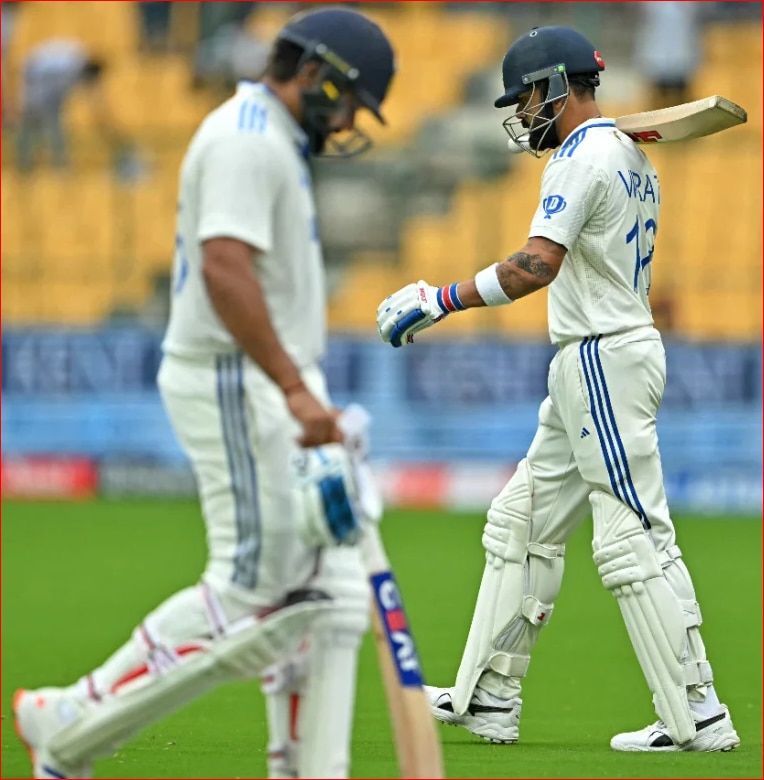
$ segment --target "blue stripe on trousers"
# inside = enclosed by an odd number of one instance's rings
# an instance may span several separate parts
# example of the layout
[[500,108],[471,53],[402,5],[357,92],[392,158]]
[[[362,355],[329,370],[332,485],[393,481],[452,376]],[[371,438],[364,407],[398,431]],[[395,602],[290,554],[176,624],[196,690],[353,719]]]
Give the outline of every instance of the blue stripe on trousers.
[[590,400],[590,408],[606,466],[613,491],[616,498],[621,498],[615,476],[613,463],[611,461],[610,454],[599,418],[597,412],[594,395],[593,383],[588,369],[587,354],[587,347],[591,340],[587,337],[581,343],[579,348],[582,366]]
[[629,471],[627,458],[621,437],[617,427],[599,355],[599,341],[601,336],[594,338],[587,338],[582,341],[580,351],[585,378],[589,394],[591,412],[615,497],[621,500],[640,517],[641,522],[646,529],[650,529],[650,524],[639,500]]
[[639,516],[645,528],[650,529],[651,525],[637,495],[636,489],[630,473],[626,452],[617,425],[607,386],[599,352],[599,342],[602,337],[598,336],[594,343],[594,356],[596,363],[596,370],[599,375],[604,394],[607,412],[623,465],[623,469],[627,487],[636,507],[635,511]]
[[231,580],[243,587],[254,588],[257,582],[259,557],[261,544],[261,523],[255,464],[249,441],[244,399],[242,364],[241,355],[218,356],[217,363],[217,388],[223,433],[234,497],[234,505],[237,541],[234,553],[234,571]]

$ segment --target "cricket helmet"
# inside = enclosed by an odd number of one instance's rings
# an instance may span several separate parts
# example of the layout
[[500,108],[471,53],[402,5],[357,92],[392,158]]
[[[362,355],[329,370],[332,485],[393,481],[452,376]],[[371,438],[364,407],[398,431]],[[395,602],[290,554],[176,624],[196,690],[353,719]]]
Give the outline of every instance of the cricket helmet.
[[[351,91],[358,104],[368,109],[380,123],[385,124],[382,107],[395,71],[395,57],[390,41],[379,26],[361,13],[341,7],[328,7],[301,13],[291,19],[279,33],[277,38],[288,41],[304,49],[301,63],[312,61],[320,63],[323,69],[317,89],[303,94],[308,135],[318,134],[318,138],[312,138],[315,152],[321,152],[328,133],[325,127],[327,116],[336,109],[340,93]],[[354,134],[367,142],[364,148],[368,148],[370,141],[361,131],[355,130]]]
[[505,93],[495,101],[494,105],[499,108],[514,105],[518,100],[518,96],[539,81],[550,78],[549,97],[564,95],[562,75],[588,77],[594,86],[600,85],[598,73],[605,69],[604,61],[594,46],[585,36],[573,29],[562,26],[535,27],[516,40],[506,52],[502,65],[502,74]]

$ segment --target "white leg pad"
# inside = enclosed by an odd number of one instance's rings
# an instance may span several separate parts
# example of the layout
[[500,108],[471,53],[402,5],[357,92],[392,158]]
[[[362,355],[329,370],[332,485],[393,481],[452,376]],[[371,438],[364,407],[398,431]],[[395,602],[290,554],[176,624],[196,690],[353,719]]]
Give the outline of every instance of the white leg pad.
[[268,777],[272,780],[287,780],[297,777],[297,753],[298,749],[297,718],[301,693],[304,687],[308,653],[308,641],[306,637],[301,647],[287,662],[276,664],[267,668],[261,681],[262,690],[265,697],[268,732]]
[[713,674],[711,664],[707,661],[705,647],[698,628],[702,625],[702,616],[690,575],[683,561],[680,548],[675,545],[665,551],[658,553],[660,562],[667,581],[679,600],[684,614],[687,637],[686,646],[682,661],[689,700],[699,702],[705,699],[708,686],[713,683]]
[[[79,765],[97,756],[106,754],[141,730],[224,682],[259,676],[268,665],[294,651],[309,627],[331,604],[331,599],[325,598],[291,601],[263,616],[242,618],[225,626],[217,626],[217,634],[211,624],[209,635],[179,646],[164,642],[161,635],[149,637],[144,663],[98,701],[82,705],[81,717],[54,735],[48,746],[51,753],[66,765]],[[151,615],[141,628],[144,633],[151,622]],[[190,589],[176,595],[188,597]]]
[[455,714],[464,714],[478,681],[494,694],[509,699],[520,694],[520,679],[526,675],[530,660],[530,654],[541,628],[549,622],[561,584],[564,565],[565,545],[547,545],[530,542],[531,500],[533,489],[532,474],[526,459],[520,462],[515,473],[489,509],[483,536],[483,545],[486,551],[486,564],[465,649],[457,676],[452,699]]
[[644,675],[653,694],[656,711],[676,743],[683,744],[695,738],[695,722],[689,707],[685,685],[684,661],[687,634],[682,606],[663,573],[661,562],[651,539],[644,529],[638,516],[624,504],[608,494],[600,491],[593,491],[590,497],[594,522],[593,556],[604,585],[617,599],[629,635]]
[[[322,551],[319,574],[313,582],[320,590],[328,592],[333,597],[333,609],[318,618],[312,626],[305,648],[289,665],[279,693],[274,684],[263,686],[267,694],[269,734],[275,760],[269,762],[269,777],[346,778],[349,773],[353,715],[355,700],[357,663],[361,640],[369,625],[370,590],[358,548],[334,547]],[[278,761],[280,753],[285,760]]]

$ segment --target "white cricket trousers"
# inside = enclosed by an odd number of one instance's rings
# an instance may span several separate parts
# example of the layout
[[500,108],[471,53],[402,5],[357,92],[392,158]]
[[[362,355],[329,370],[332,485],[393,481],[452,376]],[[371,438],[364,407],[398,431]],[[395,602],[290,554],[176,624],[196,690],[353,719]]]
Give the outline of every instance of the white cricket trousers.
[[527,455],[533,478],[531,541],[546,544],[564,544],[590,513],[589,496],[593,489],[608,492],[631,508],[638,516],[660,552],[675,544],[675,534],[666,499],[656,428],[656,417],[664,392],[666,377],[665,353],[659,332],[650,326],[620,334],[592,337],[562,345],[550,364],[548,384],[549,395],[540,406],[538,428]]
[[[663,397],[666,378],[665,354],[659,332],[650,326],[619,334],[593,336],[561,345],[550,366],[548,384],[549,394],[540,407],[538,429],[527,454],[530,494],[529,542],[558,552],[545,566],[525,567],[526,582],[544,596],[544,604],[552,606],[561,585],[563,546],[591,512],[590,495],[594,490],[609,494],[635,513],[661,557],[663,573],[678,602],[687,636],[683,645],[681,662],[687,682],[687,697],[699,713],[714,714],[719,703],[711,684],[713,679],[699,631],[701,617],[692,581],[678,549],[665,493],[655,420]],[[520,695],[520,677],[500,674],[483,666],[479,640],[473,640],[478,611],[457,678],[461,707],[467,704],[476,670],[481,673],[479,687],[507,700]],[[505,650],[527,661],[549,608],[521,632],[513,647]],[[518,486],[513,477],[494,501],[491,508],[500,518],[517,511]],[[483,583],[494,583],[490,562]],[[509,594],[519,605],[521,594]],[[670,613],[659,618],[667,624]]]
[[[195,360],[165,355],[158,376],[159,389],[174,430],[192,464],[206,527],[209,556],[203,580],[219,593],[231,588],[246,591],[247,601],[256,607],[268,607],[278,602],[289,591],[306,584],[318,566],[318,551],[309,549],[301,542],[291,499],[289,458],[298,448],[299,424],[290,416],[283,394],[253,363],[236,353]],[[316,365],[301,370],[302,379],[316,397],[328,405],[329,401],[323,371]]]

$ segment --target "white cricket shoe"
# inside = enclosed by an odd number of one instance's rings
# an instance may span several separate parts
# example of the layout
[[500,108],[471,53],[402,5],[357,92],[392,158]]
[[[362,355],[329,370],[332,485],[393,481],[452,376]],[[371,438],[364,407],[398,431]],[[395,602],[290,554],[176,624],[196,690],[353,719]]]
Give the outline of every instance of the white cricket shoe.
[[500,706],[480,703],[477,692],[471,699],[467,712],[461,715],[454,713],[452,701],[452,688],[441,688],[423,685],[433,716],[438,720],[449,725],[461,726],[477,736],[495,743],[506,744],[517,743],[519,736],[519,724],[522,702],[518,697],[506,701]]
[[733,726],[727,706],[723,705],[722,712],[696,723],[696,737],[691,741],[683,745],[676,745],[668,734],[665,724],[659,721],[639,731],[622,733],[613,737],[610,744],[613,750],[628,752],[672,752],[689,751],[712,752],[718,751],[725,752],[731,751],[739,746],[740,740]]
[[28,749],[33,766],[33,778],[92,778],[92,767],[88,764],[77,767],[65,766],[52,755],[47,748],[50,739],[59,731],[80,717],[81,708],[63,688],[44,688],[33,691],[17,690],[13,700],[13,708],[15,719],[15,728],[18,736]]

